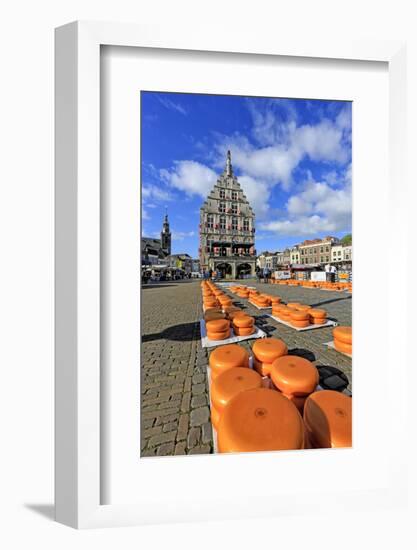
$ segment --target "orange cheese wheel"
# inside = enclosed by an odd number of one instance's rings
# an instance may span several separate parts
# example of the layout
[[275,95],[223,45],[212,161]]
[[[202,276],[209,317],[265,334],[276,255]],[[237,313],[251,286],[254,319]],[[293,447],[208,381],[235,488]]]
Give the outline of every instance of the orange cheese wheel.
[[213,310],[217,310],[218,309],[217,305],[213,306],[204,306],[203,310],[204,312],[205,313]]
[[211,309],[209,309],[204,315],[204,319],[207,323],[207,321],[222,319],[225,319],[226,316],[227,315],[222,312],[215,311]]
[[290,309],[287,307],[279,310],[279,315],[281,319],[285,320],[289,320],[290,318],[291,309]]
[[219,332],[228,330],[230,326],[230,322],[228,320],[224,319],[215,319],[217,320],[213,320],[206,322],[206,328],[207,332]]
[[237,312],[242,311],[241,308],[237,307],[238,306],[230,305],[232,306],[227,306],[223,308],[224,310],[227,314],[231,312]]
[[276,391],[264,388],[259,388],[241,392],[231,399],[222,412],[218,428],[218,448],[220,453],[233,452],[245,452],[266,451],[290,449],[301,449],[304,445],[304,430],[301,416],[295,406],[286,398]]
[[234,311],[230,312],[229,311],[227,315],[229,319],[233,321],[236,317],[247,316],[247,315],[244,311],[240,310],[238,311]]
[[352,344],[352,327],[348,326],[338,326],[333,329],[333,335],[334,339],[350,345]]
[[305,320],[297,320],[289,318],[291,319],[289,320],[292,326],[296,328],[305,328],[309,326],[310,325],[310,321],[309,318]]
[[254,326],[246,327],[235,327],[234,325],[233,330],[235,335],[238,336],[248,336],[255,333],[255,328]]
[[221,413],[221,412],[228,403],[234,396],[243,391],[262,387],[262,378],[257,372],[251,369],[243,369],[239,367],[231,368],[217,376],[211,385],[211,398],[213,406]]
[[334,339],[334,345],[336,350],[340,352],[345,353],[352,355],[352,345],[341,341],[336,339]]
[[304,406],[304,421],[308,435],[313,447],[321,448],[352,447],[352,399],[344,394],[331,390],[323,390],[312,393],[307,399]]
[[277,296],[271,296],[271,300],[272,304],[279,304],[281,301],[281,297]]
[[297,308],[298,311],[303,312],[308,312],[311,308],[312,310],[311,306],[302,304],[300,304]]
[[310,317],[312,324],[318,325],[322,325],[326,323],[327,321],[327,319],[325,318],[315,318],[310,316]]
[[299,303],[294,303],[290,302],[288,303],[287,304],[287,308],[296,310],[298,306],[302,305]]
[[250,316],[246,315],[237,315],[233,320],[233,325],[234,327],[245,328],[252,327],[254,324],[254,318]]
[[271,372],[271,378],[274,384],[279,390],[288,395],[301,396],[305,396],[314,391],[318,384],[319,380],[319,374],[317,368],[308,360],[298,356],[292,355],[286,355],[277,359],[272,363]]
[[296,310],[291,310],[290,315],[291,320],[303,321],[308,320],[309,320],[310,316],[309,316],[308,312]]
[[263,338],[255,341],[252,348],[252,351],[255,357],[258,361],[267,363],[271,363],[277,358],[287,354],[288,350],[287,346],[282,340],[274,338]]
[[236,344],[227,344],[215,349],[209,356],[209,367],[210,365],[212,375],[217,375],[228,369],[236,367],[249,367],[249,354],[245,348]]
[[209,340],[215,341],[220,340],[224,340],[230,337],[231,334],[230,329],[226,329],[228,330],[217,332],[207,331],[207,336]]
[[218,410],[212,405],[211,404],[210,411],[211,421],[213,428],[217,431],[220,419],[220,414]]
[[309,312],[310,316],[314,318],[325,318],[327,317],[327,313],[326,311],[322,309],[317,309],[313,308],[309,310]]
[[267,363],[258,361],[254,356],[253,360],[254,368],[261,376],[266,377],[264,376],[269,376],[271,371],[272,365],[272,363]]

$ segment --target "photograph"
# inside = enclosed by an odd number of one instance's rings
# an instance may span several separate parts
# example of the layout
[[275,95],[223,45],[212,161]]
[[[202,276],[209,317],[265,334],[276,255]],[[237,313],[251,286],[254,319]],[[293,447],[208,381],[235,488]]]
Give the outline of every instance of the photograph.
[[352,305],[353,265],[352,221],[352,100],[266,97],[143,90],[137,93],[140,104],[140,185],[141,239],[140,272],[141,298],[140,372],[141,392],[140,403],[141,449],[140,458],[205,454],[352,448]]

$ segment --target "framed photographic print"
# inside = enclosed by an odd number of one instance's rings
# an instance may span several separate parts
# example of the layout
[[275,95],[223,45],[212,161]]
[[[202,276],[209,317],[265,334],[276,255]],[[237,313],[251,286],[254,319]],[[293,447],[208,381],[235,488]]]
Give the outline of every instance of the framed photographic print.
[[[208,29],[194,29],[185,36],[168,29],[104,23],[71,23],[56,31],[56,512],[58,521],[77,527],[248,517],[315,511],[338,505],[354,509],[399,502],[404,498],[405,478],[399,467],[403,460],[405,410],[400,406],[406,371],[399,342],[405,337],[400,316],[393,317],[396,270],[387,267],[382,275],[377,259],[402,236],[401,203],[404,139],[404,44],[381,41],[328,43],[248,36],[229,30],[213,38]],[[395,396],[390,389],[388,364],[396,362]]]

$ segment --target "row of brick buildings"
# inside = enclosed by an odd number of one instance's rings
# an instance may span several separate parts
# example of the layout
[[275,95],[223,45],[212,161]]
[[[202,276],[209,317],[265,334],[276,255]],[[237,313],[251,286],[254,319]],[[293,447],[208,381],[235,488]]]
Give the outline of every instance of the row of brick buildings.
[[328,236],[322,239],[305,240],[301,243],[283,251],[273,252],[264,251],[257,257],[257,266],[260,268],[267,268],[273,271],[280,267],[299,266],[314,266],[331,264],[337,267],[350,268],[352,264],[352,246],[343,244],[339,239],[335,237]]

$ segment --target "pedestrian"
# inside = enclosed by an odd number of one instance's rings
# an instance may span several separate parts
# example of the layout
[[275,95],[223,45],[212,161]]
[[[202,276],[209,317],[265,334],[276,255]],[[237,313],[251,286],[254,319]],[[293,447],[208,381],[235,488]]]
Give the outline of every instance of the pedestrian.
[[329,263],[325,265],[326,281],[331,281],[331,266]]

